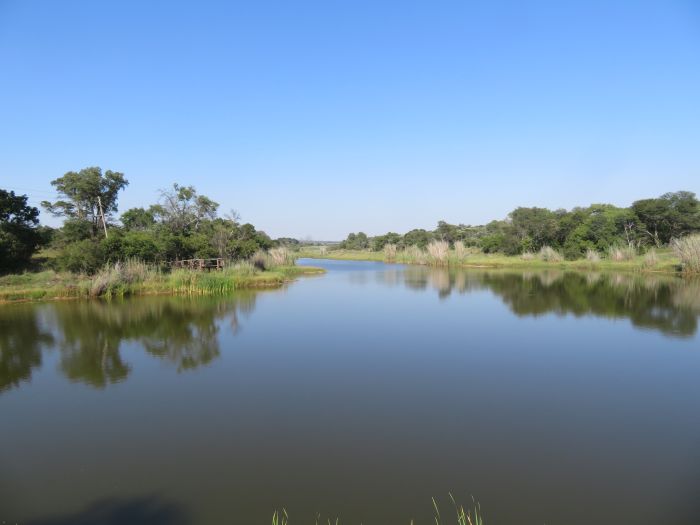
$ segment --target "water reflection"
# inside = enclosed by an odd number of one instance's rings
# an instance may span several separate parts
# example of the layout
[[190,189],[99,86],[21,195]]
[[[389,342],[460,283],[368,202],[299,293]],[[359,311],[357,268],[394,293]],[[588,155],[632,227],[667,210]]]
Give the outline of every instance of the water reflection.
[[501,298],[517,316],[536,315],[549,313],[570,314],[577,316],[590,315],[612,318],[628,318],[636,327],[654,329],[668,336],[690,337],[697,332],[700,309],[700,280],[668,276],[550,271],[527,272],[464,270],[409,266],[377,273],[378,279],[386,285],[393,286],[401,282],[408,288],[419,290],[435,290],[442,299],[456,292],[462,294],[480,290],[488,290]]
[[193,369],[211,362],[220,355],[219,340],[220,323],[216,321],[224,318],[227,329],[234,334],[240,329],[240,315],[252,312],[255,305],[255,294],[242,292],[231,299],[142,298],[121,302],[94,301],[57,303],[49,305],[18,305],[0,309],[0,391],[15,387],[31,379],[32,371],[42,365],[42,348],[56,348],[59,353],[59,369],[66,378],[98,388],[126,380],[133,367],[122,355],[124,342],[138,343],[148,354],[172,364],[178,372]]

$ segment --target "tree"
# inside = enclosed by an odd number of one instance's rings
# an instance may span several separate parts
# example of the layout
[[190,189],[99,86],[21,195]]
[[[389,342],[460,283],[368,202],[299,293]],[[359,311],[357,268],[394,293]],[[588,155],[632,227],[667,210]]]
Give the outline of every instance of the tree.
[[[63,217],[89,224],[91,229],[91,234],[94,238],[103,226],[106,231],[106,223],[118,209],[118,193],[129,184],[122,173],[107,170],[103,175],[101,168],[97,167],[89,167],[76,172],[68,172],[62,177],[55,179],[51,183],[62,198],[54,202],[43,201],[42,206],[55,216]],[[105,224],[101,224],[103,217]]]
[[667,243],[673,238],[700,229],[700,207],[694,192],[680,191],[673,193],[667,193],[658,198],[638,200],[632,204],[632,209],[644,226],[644,233],[658,246]]
[[0,190],[0,273],[19,270],[27,265],[38,246],[41,239],[37,230],[39,211],[36,207],[28,206],[26,195],[20,196],[11,191]]
[[161,203],[151,207],[151,211],[166,225],[175,233],[185,233],[198,228],[202,221],[215,219],[219,204],[203,195],[199,195],[193,186],[184,186],[174,183],[172,189],[161,191]]
[[129,231],[135,230],[140,231],[146,230],[155,225],[155,217],[153,211],[150,209],[147,210],[141,207],[138,208],[132,208],[128,210],[121,215],[120,219],[125,229]]

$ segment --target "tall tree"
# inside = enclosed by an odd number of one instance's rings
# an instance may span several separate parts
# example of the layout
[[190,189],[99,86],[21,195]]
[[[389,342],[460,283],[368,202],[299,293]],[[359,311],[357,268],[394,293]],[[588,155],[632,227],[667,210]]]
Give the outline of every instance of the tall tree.
[[86,222],[91,226],[92,235],[97,236],[104,216],[105,224],[118,209],[118,193],[129,184],[123,173],[108,170],[103,173],[100,167],[89,167],[76,172],[68,172],[62,177],[55,179],[51,183],[56,189],[61,198],[55,202],[43,201],[42,206],[55,216]]
[[161,191],[161,203],[151,207],[151,211],[166,225],[175,233],[186,233],[190,230],[198,228],[202,221],[215,219],[219,204],[207,197],[199,194],[193,186],[182,186],[175,183],[171,189]]
[[37,231],[39,211],[36,207],[28,206],[26,195],[17,195],[12,191],[0,190],[0,273],[20,269],[28,264],[40,241],[40,236]]

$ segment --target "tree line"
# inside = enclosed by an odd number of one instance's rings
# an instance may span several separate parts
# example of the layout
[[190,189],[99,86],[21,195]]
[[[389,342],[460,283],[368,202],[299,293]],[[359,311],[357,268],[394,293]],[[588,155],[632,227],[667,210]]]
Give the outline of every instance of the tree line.
[[51,182],[59,198],[55,201],[45,201],[40,204],[49,213],[64,220],[61,228],[39,226],[39,209],[28,204],[26,195],[18,195],[12,191],[0,190],[0,273],[19,271],[28,267],[35,252],[40,248],[48,248],[56,254],[49,263],[59,270],[92,273],[108,262],[136,258],[146,262],[159,263],[179,259],[220,257],[230,259],[248,258],[259,250],[294,242],[290,239],[274,240],[248,223],[242,223],[235,210],[219,217],[219,204],[190,186],[175,184],[161,191],[157,201],[147,206],[128,209],[118,216],[118,196],[129,184],[123,173],[91,167],[75,172],[69,172]]
[[609,204],[594,204],[587,207],[577,207],[571,210],[533,207],[518,207],[502,220],[495,220],[483,225],[474,226],[461,224],[453,225],[441,220],[435,230],[414,229],[402,235],[392,232],[370,238],[364,232],[350,233],[339,248],[380,251],[389,243],[403,249],[414,245],[424,249],[432,240],[448,241],[451,245],[460,240],[466,246],[476,247],[487,253],[497,252],[512,255],[538,251],[546,246],[560,250],[567,259],[581,258],[589,250],[604,251],[613,246],[625,246],[640,249],[665,246],[673,239],[700,231],[700,204],[694,193],[687,191],[664,193],[660,197],[637,200],[629,207],[619,207]]

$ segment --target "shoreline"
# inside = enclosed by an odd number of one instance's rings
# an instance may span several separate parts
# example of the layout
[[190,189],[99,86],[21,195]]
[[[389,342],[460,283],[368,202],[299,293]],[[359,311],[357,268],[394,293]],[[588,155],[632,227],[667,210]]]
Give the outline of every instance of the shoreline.
[[140,296],[168,295],[173,296],[201,296],[224,295],[240,290],[249,290],[281,287],[303,276],[323,275],[326,271],[322,268],[311,266],[285,266],[250,274],[231,272],[211,272],[183,271],[176,273],[160,274],[140,282],[121,284],[117,287],[98,294],[91,293],[98,277],[50,271],[7,275],[0,277],[0,305],[18,303],[74,300],[87,299],[107,299]]
[[404,264],[447,268],[484,269],[542,270],[551,269],[586,272],[591,271],[613,271],[629,273],[658,274],[681,276],[688,275],[697,275],[680,270],[680,261],[667,251],[660,253],[658,262],[653,265],[645,265],[644,256],[637,256],[631,260],[615,261],[604,259],[595,262],[584,259],[556,261],[546,261],[539,259],[526,260],[518,256],[508,256],[500,254],[489,254],[479,253],[466,255],[462,260],[458,260],[452,255],[446,260],[439,263],[423,262],[408,260],[400,254],[388,260],[383,252],[378,252],[359,250],[334,250],[321,254],[315,251],[308,250],[298,253],[299,258],[379,262],[394,264]]

